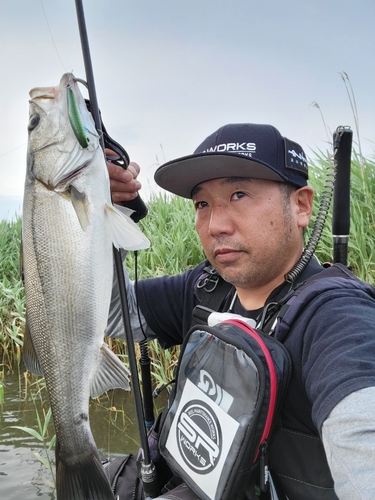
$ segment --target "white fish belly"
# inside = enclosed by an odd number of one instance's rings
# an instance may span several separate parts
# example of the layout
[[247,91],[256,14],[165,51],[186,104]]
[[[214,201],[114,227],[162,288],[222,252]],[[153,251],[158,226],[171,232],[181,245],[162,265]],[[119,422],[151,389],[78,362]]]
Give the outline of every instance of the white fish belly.
[[82,230],[71,202],[66,196],[47,190],[40,182],[35,182],[33,188],[25,192],[24,237],[25,280],[28,322],[33,342],[43,369],[52,407],[57,436],[62,453],[67,455],[84,453],[91,438],[88,421],[88,410],[91,381],[95,373],[108,316],[113,272],[112,245],[106,233],[102,214],[98,208],[90,207],[89,218],[90,222],[86,232]]

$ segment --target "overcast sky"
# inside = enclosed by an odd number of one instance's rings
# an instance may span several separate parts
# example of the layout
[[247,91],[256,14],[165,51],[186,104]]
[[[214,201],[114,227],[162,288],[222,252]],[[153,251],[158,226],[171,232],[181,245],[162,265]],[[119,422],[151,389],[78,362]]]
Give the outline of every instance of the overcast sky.
[[[353,87],[359,115],[361,145],[366,155],[374,155],[375,124],[375,0],[225,0],[85,0],[84,5],[99,104],[107,130],[142,167],[143,197],[147,199],[154,186],[153,175],[158,164],[192,152],[204,138],[226,123],[247,122],[274,124],[282,134],[301,144],[310,158],[315,150],[327,148],[327,136],[319,110],[311,104],[317,102],[332,133],[338,125],[349,125],[354,129],[354,119],[341,73],[346,71]],[[85,78],[74,0],[0,0],[1,127],[0,142],[0,218],[12,218],[21,205],[26,162],[28,107],[28,92],[32,87],[57,85],[63,73],[72,71],[77,77]]]

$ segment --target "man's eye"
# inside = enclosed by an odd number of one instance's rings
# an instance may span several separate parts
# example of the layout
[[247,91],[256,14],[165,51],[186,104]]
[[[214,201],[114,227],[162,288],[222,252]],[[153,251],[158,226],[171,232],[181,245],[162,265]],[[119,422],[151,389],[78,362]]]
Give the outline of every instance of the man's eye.
[[232,195],[232,199],[240,199],[244,197],[246,193],[239,191],[237,192],[236,192]]
[[207,204],[205,201],[198,201],[194,203],[195,209],[198,210],[203,208],[208,205]]

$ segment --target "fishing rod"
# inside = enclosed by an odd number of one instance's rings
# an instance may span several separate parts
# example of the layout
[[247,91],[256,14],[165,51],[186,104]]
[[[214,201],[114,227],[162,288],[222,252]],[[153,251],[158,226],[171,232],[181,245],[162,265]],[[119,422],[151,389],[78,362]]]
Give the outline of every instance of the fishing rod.
[[353,133],[349,126],[338,126],[333,135],[334,161],[336,168],[336,175],[334,189],[332,224],[333,246],[333,259],[335,263],[347,264],[348,245],[350,228],[350,180],[351,162],[352,140]]
[[[139,380],[130,320],[129,309],[124,276],[120,251],[113,247],[114,259],[119,288],[123,321],[126,341],[128,349],[128,356],[132,379],[138,425],[141,445],[143,452],[143,459],[141,462],[141,477],[145,493],[147,498],[154,498],[158,496],[158,489],[155,465],[153,463],[151,459],[144,416],[142,399]],[[75,0],[76,10],[87,82],[91,111],[100,139],[101,146],[103,150],[105,149],[99,108],[97,98],[89,44],[82,0]],[[144,212],[144,204],[139,195],[133,202],[130,208],[134,208],[140,212]]]
[[296,264],[286,276],[286,280],[293,283],[297,277],[301,274],[314,254],[317,245],[320,239],[329,210],[332,198],[334,199],[333,218],[332,232],[334,243],[334,262],[347,265],[347,255],[350,221],[350,166],[352,135],[351,127],[343,126],[338,126],[333,136],[333,162],[327,168],[323,190],[321,197],[318,213],[308,242],[300,258]]

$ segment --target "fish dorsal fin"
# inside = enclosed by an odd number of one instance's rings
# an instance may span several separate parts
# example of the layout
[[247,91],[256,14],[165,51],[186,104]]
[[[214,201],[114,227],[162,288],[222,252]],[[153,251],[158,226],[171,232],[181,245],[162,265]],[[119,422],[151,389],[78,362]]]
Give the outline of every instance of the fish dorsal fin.
[[129,376],[130,372],[114,353],[109,349],[107,345],[103,343],[100,349],[100,356],[99,365],[91,384],[90,389],[90,394],[92,398],[96,398],[105,392],[111,389],[120,388],[124,390],[130,390]]
[[105,208],[106,222],[113,244],[117,249],[122,248],[126,250],[137,250],[149,248],[150,243],[147,237],[142,232],[132,219],[114,206],[112,205],[106,204]]
[[81,226],[82,230],[85,231],[89,223],[89,212],[86,194],[82,193],[73,186],[71,186],[71,201],[76,213]]
[[23,346],[23,361],[28,371],[38,376],[44,376],[42,368],[40,364],[39,359],[35,350],[26,318],[26,322],[25,326]]

